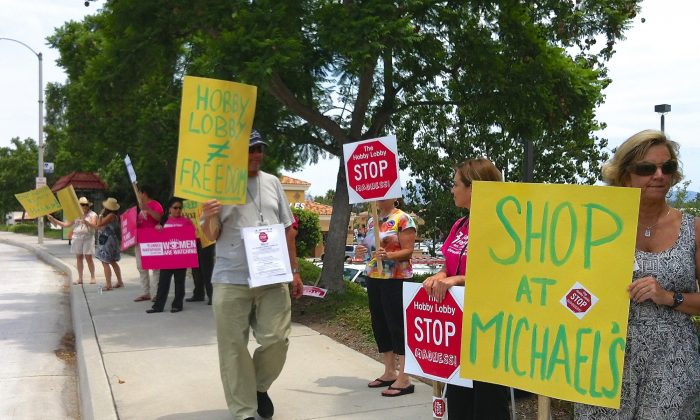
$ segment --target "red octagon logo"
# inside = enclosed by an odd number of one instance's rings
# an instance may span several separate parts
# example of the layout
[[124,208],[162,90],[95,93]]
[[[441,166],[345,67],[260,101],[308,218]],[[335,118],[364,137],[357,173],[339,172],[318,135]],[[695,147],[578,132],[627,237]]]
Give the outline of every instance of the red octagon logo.
[[259,240],[264,243],[267,242],[268,238],[268,235],[264,232],[260,232],[259,235]]
[[396,155],[390,150],[380,141],[376,140],[360,144],[355,148],[347,163],[348,178],[348,184],[363,200],[376,199],[384,197],[398,178],[398,170],[396,166]]
[[588,311],[591,307],[592,299],[591,295],[585,290],[581,288],[575,288],[570,291],[566,296],[566,304],[569,309],[575,313],[584,313]]
[[447,293],[445,299],[440,303],[431,300],[424,288],[420,288],[418,292],[409,304],[406,310],[406,335],[407,347],[406,351],[411,353],[424,373],[444,379],[449,379],[459,367],[460,363],[462,320],[463,312],[450,293]]

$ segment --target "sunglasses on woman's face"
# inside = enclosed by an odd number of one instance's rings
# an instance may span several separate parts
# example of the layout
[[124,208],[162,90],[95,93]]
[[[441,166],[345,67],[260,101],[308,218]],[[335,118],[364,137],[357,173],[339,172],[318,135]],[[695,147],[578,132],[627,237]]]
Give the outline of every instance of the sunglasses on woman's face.
[[678,162],[674,160],[669,160],[661,164],[657,164],[650,162],[643,161],[637,163],[632,166],[632,173],[639,176],[649,176],[655,174],[658,168],[660,168],[663,174],[668,175],[674,174],[678,168]]
[[174,206],[170,208],[174,210],[179,210],[183,208],[180,206]]
[[80,204],[81,207],[89,207],[89,204]]

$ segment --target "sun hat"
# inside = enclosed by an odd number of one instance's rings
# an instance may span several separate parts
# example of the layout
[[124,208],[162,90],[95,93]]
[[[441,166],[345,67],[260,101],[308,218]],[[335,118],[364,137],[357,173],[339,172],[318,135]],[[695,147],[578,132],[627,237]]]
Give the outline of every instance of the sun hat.
[[80,197],[78,201],[79,201],[79,204],[85,204],[92,205],[92,204],[87,198],[83,196],[84,197]]
[[116,199],[112,197],[108,197],[105,201],[102,202],[102,206],[107,209],[113,211],[118,211],[120,207]]
[[266,146],[269,144],[268,143],[264,141],[262,136],[261,135],[258,131],[253,129],[250,134],[249,141],[249,147],[252,147],[256,145],[261,144]]

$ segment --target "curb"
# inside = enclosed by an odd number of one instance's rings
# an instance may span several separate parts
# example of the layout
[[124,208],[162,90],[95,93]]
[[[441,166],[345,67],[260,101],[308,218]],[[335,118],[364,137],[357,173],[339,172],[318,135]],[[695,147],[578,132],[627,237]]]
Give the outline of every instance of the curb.
[[75,340],[76,359],[77,363],[80,407],[80,418],[86,420],[103,419],[107,420],[118,419],[115,403],[106,371],[84,289],[72,286],[73,279],[77,277],[77,270],[73,267],[39,247],[39,245],[31,245],[13,240],[5,237],[0,237],[0,242],[25,249],[33,253],[40,259],[65,274],[70,288],[71,314]]

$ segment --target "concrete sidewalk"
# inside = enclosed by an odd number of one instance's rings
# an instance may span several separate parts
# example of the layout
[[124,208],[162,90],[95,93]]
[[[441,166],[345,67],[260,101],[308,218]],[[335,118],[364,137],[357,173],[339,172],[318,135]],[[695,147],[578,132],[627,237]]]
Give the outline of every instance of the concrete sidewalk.
[[[172,420],[229,419],[219,375],[215,328],[211,308],[203,302],[186,303],[182,313],[145,314],[152,302],[132,302],[141,292],[134,257],[124,254],[120,263],[126,288],[100,293],[98,285],[105,282],[101,262],[96,264],[97,285],[71,286],[71,300],[73,324],[76,340],[82,419],[168,419]],[[284,371],[268,392],[275,405],[275,419],[410,419],[431,418],[431,387],[415,380],[416,392],[411,395],[389,398],[379,396],[381,389],[368,389],[366,383],[381,374],[383,368],[380,363],[300,324],[293,324],[288,357]],[[0,231],[0,242],[25,248],[37,254],[40,258],[67,274],[70,281],[78,277],[73,256],[66,241],[47,239],[39,246],[36,237]],[[191,281],[187,280],[187,296],[191,296]],[[172,289],[165,309],[171,307]],[[90,279],[85,266],[85,278]],[[252,340],[250,348],[256,347]]]

